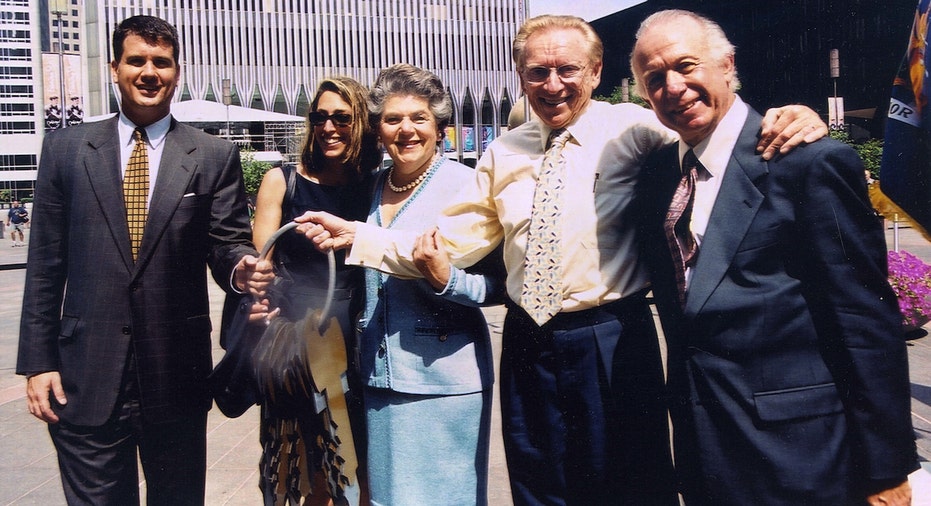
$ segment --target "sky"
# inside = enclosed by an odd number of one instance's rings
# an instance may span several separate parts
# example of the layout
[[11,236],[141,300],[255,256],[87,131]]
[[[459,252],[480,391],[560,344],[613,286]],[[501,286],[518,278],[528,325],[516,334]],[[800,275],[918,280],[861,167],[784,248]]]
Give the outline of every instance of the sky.
[[586,20],[590,21],[644,2],[646,0],[590,0],[586,1],[572,0],[524,0],[528,5],[528,11],[530,16],[545,14],[569,14],[581,17]]

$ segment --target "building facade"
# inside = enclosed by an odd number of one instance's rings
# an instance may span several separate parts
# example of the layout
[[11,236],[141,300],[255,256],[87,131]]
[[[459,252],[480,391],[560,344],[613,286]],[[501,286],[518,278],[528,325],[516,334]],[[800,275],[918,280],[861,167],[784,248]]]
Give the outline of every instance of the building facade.
[[182,82],[174,101],[207,100],[275,112],[303,116],[320,79],[344,74],[370,86],[381,69],[396,63],[407,62],[434,71],[448,87],[455,106],[453,125],[447,130],[446,155],[470,163],[506,126],[511,105],[521,92],[510,54],[510,44],[525,16],[522,0],[0,0],[0,191],[9,190],[13,198],[31,198],[44,132],[118,111],[119,100],[107,67],[112,58],[111,37],[117,22],[135,14],[160,16],[178,27],[181,44]]
[[[784,0],[777,2],[749,2],[742,0],[652,0],[594,21],[593,25],[604,41],[606,62],[601,84],[596,93],[607,95],[630,74],[628,62],[634,43],[634,35],[642,19],[659,9],[678,8],[700,12],[717,21],[737,48],[736,57],[742,88],[740,92],[743,99],[759,110],[791,103],[805,104],[827,116],[829,98],[836,95],[844,98],[848,126],[858,125],[874,137],[881,137],[892,84],[907,47],[909,34],[917,3],[913,0],[890,0],[883,2],[867,0]],[[832,78],[829,57],[832,49],[839,49],[839,78]]]
[[32,196],[44,132],[65,127],[83,122],[86,78],[82,69],[83,43],[84,36],[82,18],[83,0],[0,0],[0,192],[9,192],[9,197],[15,199],[28,199]]
[[41,79],[42,71],[42,60],[38,34],[40,23],[36,11],[29,0],[0,0],[0,191],[9,191],[12,198],[25,198],[31,196],[36,172],[44,120]]
[[88,111],[95,115],[117,111],[118,99],[104,68],[112,58],[109,37],[118,21],[135,14],[149,14],[166,19],[178,28],[181,41],[182,83],[175,100],[201,99],[224,102],[224,80],[228,80],[229,104],[303,116],[319,81],[327,76],[346,75],[370,86],[381,69],[396,63],[409,63],[434,71],[448,87],[455,105],[454,126],[447,131],[447,152],[467,161],[479,156],[485,143],[498,136],[520,91],[511,58],[511,42],[523,19],[522,0],[88,0],[84,10],[89,35],[97,39],[87,43]]

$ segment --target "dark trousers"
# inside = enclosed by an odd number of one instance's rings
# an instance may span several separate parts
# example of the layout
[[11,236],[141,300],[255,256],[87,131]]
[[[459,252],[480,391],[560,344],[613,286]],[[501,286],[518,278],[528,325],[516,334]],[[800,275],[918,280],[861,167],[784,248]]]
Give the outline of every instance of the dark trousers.
[[500,385],[504,442],[514,505],[677,505],[671,462],[661,359],[652,315],[641,294],[602,307],[571,313],[561,313],[541,328],[516,304],[510,304],[503,331]]
[[49,426],[49,432],[56,448],[65,497],[69,505],[139,505],[139,485],[137,453],[146,479],[146,504],[152,506],[204,505],[205,495],[206,465],[206,430],[207,412],[203,411],[166,423],[147,423],[143,418],[135,385],[125,385],[113,416],[102,426],[77,426],[63,421]]

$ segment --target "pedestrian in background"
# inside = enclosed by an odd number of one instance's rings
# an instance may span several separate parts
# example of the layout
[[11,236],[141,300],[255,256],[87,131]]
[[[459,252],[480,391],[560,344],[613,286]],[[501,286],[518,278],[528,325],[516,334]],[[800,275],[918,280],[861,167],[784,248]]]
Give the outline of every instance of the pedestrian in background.
[[11,240],[13,241],[12,247],[21,247],[26,246],[25,237],[25,229],[29,221],[29,213],[22,204],[17,200],[13,200],[11,209],[8,212],[8,216],[6,221],[6,225],[10,231]]

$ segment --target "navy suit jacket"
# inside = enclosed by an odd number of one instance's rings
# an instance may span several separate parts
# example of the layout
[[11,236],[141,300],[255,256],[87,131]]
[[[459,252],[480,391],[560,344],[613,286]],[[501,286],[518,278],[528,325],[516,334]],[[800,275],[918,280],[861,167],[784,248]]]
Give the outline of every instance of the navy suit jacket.
[[667,342],[677,463],[688,504],[850,504],[871,485],[888,485],[918,468],[910,416],[908,362],[895,295],[886,281],[885,236],[868,200],[862,163],[853,149],[827,138],[766,163],[754,152],[761,118],[751,110],[728,164],[692,274],[685,308],[678,306],[672,266],[661,223],[680,175],[677,145],[660,152],[645,166],[640,194],[646,214],[644,240]]
[[36,186],[16,372],[24,374],[59,370],[69,403],[54,408],[62,419],[73,424],[95,426],[104,423],[114,411],[130,351],[135,355],[142,410],[146,420],[159,422],[209,409],[211,401],[205,380],[212,367],[206,271],[208,264],[217,282],[229,291],[232,270],[243,255],[253,253],[238,150],[231,144],[173,120],[167,136],[137,262],[133,262],[122,192],[117,118],[55,131],[45,138]]

